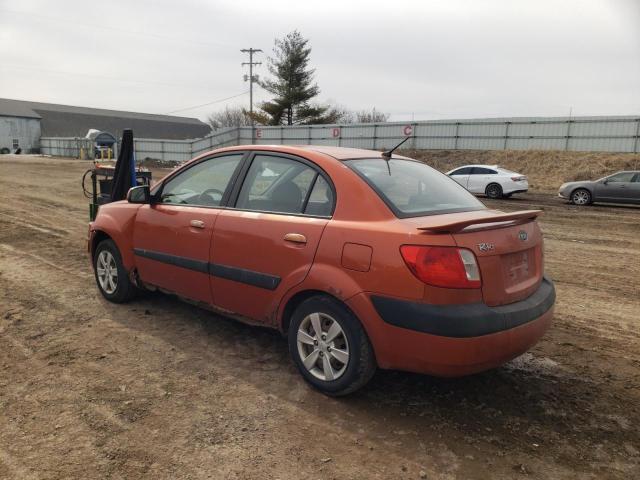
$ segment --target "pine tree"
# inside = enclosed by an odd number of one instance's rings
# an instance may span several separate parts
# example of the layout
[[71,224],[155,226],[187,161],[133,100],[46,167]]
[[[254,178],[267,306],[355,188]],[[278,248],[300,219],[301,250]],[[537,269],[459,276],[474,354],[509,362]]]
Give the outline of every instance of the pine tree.
[[293,31],[281,39],[276,39],[273,51],[275,57],[270,57],[268,69],[274,78],[260,82],[261,87],[273,94],[275,98],[261,104],[262,113],[255,114],[254,118],[260,122],[271,125],[289,125],[326,123],[333,120],[326,115],[329,107],[317,104],[311,104],[310,100],[317,96],[320,88],[313,81],[314,69],[309,69],[309,58],[311,51],[307,40],[297,31]]

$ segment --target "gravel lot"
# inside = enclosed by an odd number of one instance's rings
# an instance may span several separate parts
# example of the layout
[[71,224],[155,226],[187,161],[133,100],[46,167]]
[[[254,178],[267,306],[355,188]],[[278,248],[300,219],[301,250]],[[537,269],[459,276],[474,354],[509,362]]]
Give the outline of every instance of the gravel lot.
[[126,305],[110,305],[98,294],[86,256],[87,202],[80,192],[80,178],[88,162],[27,156],[0,156],[0,479],[127,478],[333,479],[640,478],[640,208],[604,206],[577,208],[547,193],[522,195],[517,199],[489,203],[505,210],[543,208],[547,272],[556,283],[558,295],[555,324],[535,349],[498,370],[462,379],[446,380],[398,372],[379,372],[366,390],[345,399],[329,399],[307,388],[289,360],[286,343],[275,331],[239,324],[161,294],[149,294]]

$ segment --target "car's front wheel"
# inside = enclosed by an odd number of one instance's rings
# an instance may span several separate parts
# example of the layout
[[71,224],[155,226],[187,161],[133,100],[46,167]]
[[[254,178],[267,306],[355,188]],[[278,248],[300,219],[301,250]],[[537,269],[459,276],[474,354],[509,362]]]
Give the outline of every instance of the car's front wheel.
[[591,194],[588,190],[584,189],[578,189],[571,193],[571,202],[577,205],[587,205],[591,204],[592,200]]
[[375,373],[376,365],[373,350],[365,331],[359,321],[346,307],[336,300],[327,296],[314,296],[301,303],[293,313],[288,332],[289,348],[294,362],[305,380],[317,389],[330,396],[339,396],[351,393],[365,385]]
[[100,242],[96,248],[94,255],[94,271],[96,282],[101,293],[107,300],[116,303],[122,303],[127,301],[134,296],[136,288],[131,281],[125,268],[119,251],[115,243],[112,240],[108,239]]

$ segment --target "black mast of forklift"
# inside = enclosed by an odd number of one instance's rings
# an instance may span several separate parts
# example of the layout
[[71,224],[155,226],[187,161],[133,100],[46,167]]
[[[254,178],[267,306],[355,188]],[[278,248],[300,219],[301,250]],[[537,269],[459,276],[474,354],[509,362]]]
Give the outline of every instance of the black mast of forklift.
[[[135,168],[133,134],[132,130],[124,130],[119,156],[115,166],[94,163],[94,167],[86,171],[82,179],[84,196],[91,199],[89,215],[91,221],[95,220],[100,205],[126,198],[126,194],[130,187],[138,185],[150,185],[152,176],[150,171]],[[91,175],[91,192],[86,189],[86,176]]]

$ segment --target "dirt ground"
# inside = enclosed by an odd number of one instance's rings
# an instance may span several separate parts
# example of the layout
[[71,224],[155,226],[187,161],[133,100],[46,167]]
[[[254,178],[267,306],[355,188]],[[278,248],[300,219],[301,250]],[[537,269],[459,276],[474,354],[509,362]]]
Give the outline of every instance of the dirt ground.
[[116,478],[257,479],[373,479],[640,478],[640,208],[601,206],[579,208],[568,205],[550,193],[531,193],[512,200],[486,203],[507,210],[543,208],[541,224],[546,236],[546,270],[556,283],[558,296],[555,323],[540,343],[528,353],[501,368],[466,378],[446,380],[398,372],[379,372],[364,390],[347,398],[329,399],[307,387],[290,362],[285,340],[273,331],[236,323],[161,294],[150,294],[125,305],[107,304],[96,289],[85,251],[88,205],[80,190],[80,177],[89,164],[81,161],[22,156],[0,156],[0,479]]

